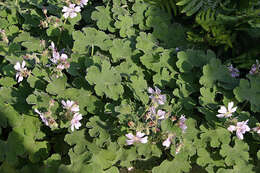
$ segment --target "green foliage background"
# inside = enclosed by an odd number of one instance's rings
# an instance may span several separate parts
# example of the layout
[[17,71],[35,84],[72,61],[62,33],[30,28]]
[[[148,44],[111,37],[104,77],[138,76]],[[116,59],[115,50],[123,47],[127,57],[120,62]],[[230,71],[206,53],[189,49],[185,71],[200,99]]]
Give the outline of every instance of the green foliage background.
[[[249,120],[249,125],[252,129],[259,122],[260,102],[260,75],[249,75],[248,71],[260,54],[259,2],[246,0],[233,1],[177,0],[146,1],[140,0],[115,0],[89,1],[80,14],[75,18],[63,21],[61,9],[66,3],[58,0],[12,0],[0,2],[0,29],[5,30],[8,42],[1,38],[0,47],[0,173],[29,173],[33,172],[44,173],[112,173],[127,172],[126,168],[133,166],[135,172],[169,173],[194,172],[206,172],[229,173],[244,172],[248,173],[260,171],[259,135],[252,132],[246,134],[243,141],[239,140],[227,130],[216,116],[219,106],[232,101],[238,106],[237,115],[239,120]],[[173,144],[168,150],[160,144],[166,139],[162,134],[159,138],[151,138],[147,144],[139,144],[132,146],[125,146],[125,134],[131,131],[128,125],[128,121],[143,124],[140,117],[149,103],[148,86],[158,86],[167,97],[167,103],[163,108],[173,115],[186,114],[188,130],[182,136],[184,145],[177,155]],[[81,129],[73,132],[67,130],[68,125],[60,120],[61,105],[57,103],[64,99],[74,100],[78,103],[83,117]],[[48,68],[49,60],[48,47],[52,41],[69,55],[70,68],[58,79],[52,76],[52,71]],[[47,110],[51,99],[57,100],[51,114],[60,125],[58,129],[51,129],[43,124],[34,109]],[[27,64],[33,74],[18,84],[15,80],[14,64],[30,54]],[[242,71],[239,78],[231,77],[227,67],[231,62]],[[176,131],[172,122],[164,119],[161,134],[171,131]],[[43,26],[41,22],[47,21],[42,9],[47,8],[48,26]]]

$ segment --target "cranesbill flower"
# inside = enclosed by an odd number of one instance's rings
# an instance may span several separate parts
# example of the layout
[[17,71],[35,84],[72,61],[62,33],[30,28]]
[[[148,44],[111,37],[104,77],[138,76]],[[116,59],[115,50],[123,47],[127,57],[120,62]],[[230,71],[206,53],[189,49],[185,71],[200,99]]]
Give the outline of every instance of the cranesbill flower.
[[181,115],[180,119],[179,117],[179,123],[178,124],[180,128],[181,128],[183,133],[185,133],[185,132],[187,128],[186,124],[185,123],[186,119],[184,115]]
[[73,101],[67,100],[66,103],[63,99],[61,102],[63,106],[64,109],[66,109],[71,112],[79,112],[79,105]]
[[148,97],[151,98],[153,103],[161,105],[165,104],[166,100],[166,96],[161,94],[161,90],[155,86],[155,90],[150,87],[148,89],[148,93],[152,94]]
[[29,72],[25,66],[26,65],[25,60],[24,62],[23,60],[21,65],[18,61],[15,65],[14,68],[17,72],[16,75],[16,81],[17,79],[19,83],[20,82],[24,79],[23,78],[28,76],[30,72],[30,70]]
[[69,18],[67,17],[73,18],[77,16],[77,12],[80,12],[81,11],[80,6],[76,6],[75,4],[70,4],[69,7],[64,6],[62,10],[62,12],[64,12],[64,14],[63,14],[64,18]]
[[149,116],[147,118],[149,119],[150,118],[154,120],[154,118],[155,120],[157,116],[159,120],[165,119],[165,116],[166,112],[162,110],[158,110],[156,113],[156,110],[154,106],[153,106],[149,108],[149,111],[147,115]]
[[75,127],[75,129],[79,129],[79,128],[81,125],[80,120],[82,119],[82,115],[78,113],[75,113],[72,120],[71,121],[71,129],[73,132]]
[[47,126],[49,126],[49,123],[47,119],[44,114],[45,113],[41,113],[38,109],[34,109],[35,112],[40,115],[40,117],[43,123]]
[[248,120],[245,120],[247,121],[237,122],[237,125],[236,126],[232,125],[229,126],[228,129],[230,132],[236,131],[236,136],[241,140],[243,140],[243,134],[244,134],[248,131],[250,131],[250,129],[248,125],[247,124]]
[[162,145],[168,148],[168,146],[169,148],[172,142],[172,140],[174,136],[175,135],[169,134],[167,139],[162,143]]
[[145,134],[146,133],[141,133],[139,130],[136,134],[136,136],[135,136],[131,133],[129,133],[125,135],[128,139],[126,141],[127,145],[131,145],[135,143],[146,143],[148,142],[148,138],[147,136],[145,137],[144,138]]
[[229,102],[228,104],[228,108],[224,107],[226,106],[220,106],[222,107],[218,110],[218,114],[219,112],[220,114],[215,115],[220,118],[226,117],[227,118],[232,116],[232,112],[233,113],[236,111],[237,107],[233,107],[234,105],[234,103],[233,102]]
[[228,67],[228,69],[232,77],[239,77],[239,70],[238,69],[233,67],[232,64]]
[[87,5],[88,1],[89,0],[81,0],[80,3],[80,7],[84,7],[84,5]]
[[253,64],[249,73],[252,75],[257,74],[260,70],[260,65],[258,60],[256,60],[256,64]]
[[254,127],[252,130],[260,135],[260,126],[256,126],[258,127]]

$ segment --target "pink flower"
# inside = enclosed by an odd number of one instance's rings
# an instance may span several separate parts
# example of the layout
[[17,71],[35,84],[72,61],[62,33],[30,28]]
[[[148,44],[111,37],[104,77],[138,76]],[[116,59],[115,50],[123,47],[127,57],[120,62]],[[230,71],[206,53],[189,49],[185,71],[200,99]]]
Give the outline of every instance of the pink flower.
[[62,10],[62,12],[64,12],[63,16],[65,17],[63,18],[69,18],[67,17],[73,18],[77,16],[77,12],[80,12],[81,10],[79,6],[76,6],[75,8],[75,4],[70,4],[69,7],[64,6]]
[[79,121],[82,119],[82,115],[78,113],[75,113],[72,120],[71,121],[71,130],[74,131],[74,127],[76,129],[80,129],[78,128],[82,125],[81,124]]
[[230,132],[236,131],[236,136],[241,140],[243,140],[243,134],[244,134],[248,131],[250,131],[250,129],[248,125],[247,124],[248,120],[245,120],[247,121],[237,122],[237,125],[236,126],[232,125],[229,126],[228,129]]
[[135,136],[131,133],[129,133],[125,135],[128,139],[126,141],[127,145],[131,145],[135,143],[146,143],[148,142],[147,135],[146,137],[142,137],[146,134],[145,133],[141,133],[139,130],[136,134],[136,136]]
[[179,124],[178,124],[180,128],[181,128],[183,133],[185,133],[185,132],[187,128],[186,124],[185,123],[186,119],[184,115],[181,115],[180,119],[179,117]]
[[228,108],[224,107],[226,106],[220,106],[222,107],[218,110],[218,114],[219,112],[220,114],[215,115],[220,118],[227,117],[227,118],[232,116],[232,112],[233,113],[236,111],[237,107],[233,107],[234,105],[234,103],[233,102],[229,102],[228,104]]
[[164,141],[162,145],[168,148],[168,146],[169,148],[172,142],[172,140],[174,136],[175,135],[169,134],[167,139]]
[[155,90],[153,90],[150,86],[148,89],[148,94],[149,92],[150,94],[152,95],[148,97],[151,98],[153,103],[161,105],[164,105],[166,101],[166,96],[161,94],[161,90],[155,86]]
[[73,101],[67,100],[66,103],[63,99],[61,102],[63,106],[64,109],[66,109],[71,112],[79,112],[79,105],[77,104]]

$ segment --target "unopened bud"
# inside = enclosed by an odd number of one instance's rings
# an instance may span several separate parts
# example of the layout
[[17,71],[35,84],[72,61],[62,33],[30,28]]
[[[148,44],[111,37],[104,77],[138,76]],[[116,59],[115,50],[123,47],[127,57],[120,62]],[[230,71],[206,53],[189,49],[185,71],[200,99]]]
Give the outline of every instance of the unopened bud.
[[134,127],[135,125],[136,124],[132,121],[129,121],[128,124],[129,127]]
[[55,100],[51,99],[50,102],[50,106],[54,106]]
[[42,10],[45,15],[47,15],[47,11],[46,7],[42,7],[44,8]]

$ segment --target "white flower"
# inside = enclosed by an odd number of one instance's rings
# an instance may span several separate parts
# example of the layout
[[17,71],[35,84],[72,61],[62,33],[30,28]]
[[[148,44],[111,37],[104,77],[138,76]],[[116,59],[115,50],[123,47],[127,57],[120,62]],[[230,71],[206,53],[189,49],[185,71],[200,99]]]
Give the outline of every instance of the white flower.
[[181,115],[180,119],[179,117],[179,126],[182,130],[182,131],[184,134],[187,128],[186,124],[185,123],[186,119],[184,115]]
[[65,17],[63,18],[69,18],[67,17],[73,18],[77,16],[77,12],[80,12],[81,10],[79,6],[76,6],[75,8],[75,4],[70,4],[69,7],[64,6],[62,10],[62,12],[64,12],[63,16]]
[[131,133],[129,133],[125,135],[128,139],[126,141],[127,145],[132,145],[134,143],[139,143],[139,142],[143,143],[147,143],[148,142],[147,135],[146,137],[142,137],[146,134],[144,133],[142,133],[138,131],[136,134],[136,136],[135,136]]
[[26,65],[25,60],[24,62],[23,60],[21,65],[18,61],[15,65],[14,68],[17,72],[16,75],[16,81],[17,79],[19,83],[20,82],[24,79],[22,78],[28,76],[28,71],[26,67],[24,66]]
[[243,138],[243,134],[244,134],[248,131],[250,131],[250,129],[248,125],[247,124],[248,120],[240,122],[239,123],[238,121],[236,126],[232,125],[229,126],[228,129],[230,132],[236,131],[236,135],[241,141]]
[[35,112],[40,115],[40,117],[43,123],[47,126],[49,126],[49,123],[47,119],[44,114],[45,113],[41,113],[38,109],[34,109]]
[[67,100],[66,103],[63,99],[61,102],[63,106],[64,109],[66,109],[71,112],[79,112],[79,105],[77,104],[73,101]]
[[222,107],[218,110],[218,114],[219,112],[220,114],[215,115],[220,118],[226,117],[230,117],[232,116],[232,112],[233,113],[236,111],[237,107],[233,107],[234,105],[234,103],[233,102],[229,102],[228,104],[228,108],[224,107],[226,106],[220,106]]
[[167,139],[162,143],[162,145],[168,148],[168,146],[169,148],[172,142],[172,140],[174,136],[175,135],[169,134]]
[[81,124],[79,121],[82,119],[82,115],[78,113],[75,113],[72,120],[71,121],[71,130],[74,131],[74,127],[76,129],[80,129],[78,128],[82,125]]
[[88,0],[81,0],[80,3],[80,7],[84,7],[82,6],[87,5]]

